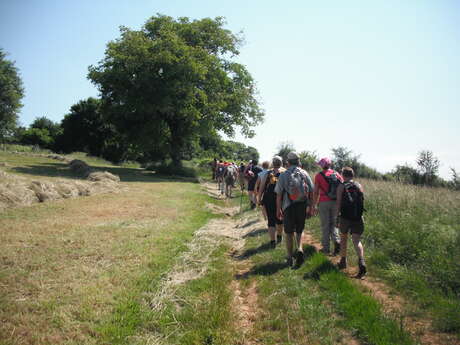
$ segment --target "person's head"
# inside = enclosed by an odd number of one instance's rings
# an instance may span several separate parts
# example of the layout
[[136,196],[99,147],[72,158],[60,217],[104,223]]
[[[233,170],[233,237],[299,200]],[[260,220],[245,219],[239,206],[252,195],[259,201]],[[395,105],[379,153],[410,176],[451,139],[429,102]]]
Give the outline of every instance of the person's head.
[[268,169],[270,165],[270,162],[268,161],[264,161],[262,164],[262,168],[264,169]]
[[288,164],[289,166],[296,165],[296,166],[300,165],[300,158],[298,154],[296,152],[292,151],[288,153],[287,158]]
[[281,167],[283,163],[282,158],[279,156],[274,156],[272,160],[272,163],[273,167],[277,169]]
[[350,180],[354,178],[354,172],[352,168],[350,167],[344,167],[342,170],[342,175],[345,179]]
[[258,160],[257,159],[253,159],[252,161],[252,165],[256,166],[258,164]]
[[330,168],[332,163],[330,158],[326,157],[322,158],[316,163],[324,170],[326,170]]

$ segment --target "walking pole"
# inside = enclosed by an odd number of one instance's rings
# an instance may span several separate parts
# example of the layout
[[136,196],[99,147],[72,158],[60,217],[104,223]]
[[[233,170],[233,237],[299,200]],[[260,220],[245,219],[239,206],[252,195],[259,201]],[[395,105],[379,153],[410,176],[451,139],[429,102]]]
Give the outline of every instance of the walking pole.
[[242,213],[242,201],[243,197],[244,185],[241,186],[240,205],[240,213]]

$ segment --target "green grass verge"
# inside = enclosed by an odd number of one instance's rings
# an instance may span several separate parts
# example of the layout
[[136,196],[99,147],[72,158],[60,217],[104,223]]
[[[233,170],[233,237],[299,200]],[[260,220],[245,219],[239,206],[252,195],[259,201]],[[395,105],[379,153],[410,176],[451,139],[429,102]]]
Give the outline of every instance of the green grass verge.
[[[127,287],[123,293],[115,297],[116,303],[113,309],[113,314],[108,316],[99,327],[96,328],[96,333],[101,335],[101,344],[109,343],[112,344],[125,344],[127,338],[136,334],[140,328],[147,326],[152,317],[151,311],[143,305],[143,295],[156,291],[163,276],[171,269],[175,262],[175,258],[187,249],[186,245],[191,239],[194,232],[214,216],[204,209],[197,209],[188,216],[186,221],[179,222],[179,224],[168,229],[168,234],[157,241],[158,250],[153,254],[149,263],[137,280],[133,281],[131,286]],[[201,204],[200,200],[195,197],[196,204]]]
[[[419,313],[428,312],[428,317],[434,318],[434,326],[441,331],[454,333],[460,336],[460,268],[460,192],[445,189],[420,187],[390,182],[363,180],[359,182],[364,186],[366,200],[365,205],[367,211],[364,215],[366,227],[363,237],[363,241],[370,273],[384,279],[401,294],[416,304]],[[317,238],[320,238],[320,226],[318,216],[309,223],[309,228],[315,232]],[[349,245],[350,260],[355,261],[353,246]]]
[[250,237],[246,250],[255,266],[249,274],[250,279],[255,276],[259,283],[262,300],[261,305],[267,306],[267,313],[258,323],[257,327],[260,338],[264,339],[264,344],[338,344],[346,334],[345,330],[368,344],[383,345],[407,345],[416,343],[402,328],[399,321],[385,315],[377,301],[364,293],[348,278],[336,269],[324,255],[315,252],[314,247],[305,247],[307,261],[297,270],[288,269],[284,263],[285,251],[284,245],[270,251],[267,246],[268,236],[264,231],[258,236]]

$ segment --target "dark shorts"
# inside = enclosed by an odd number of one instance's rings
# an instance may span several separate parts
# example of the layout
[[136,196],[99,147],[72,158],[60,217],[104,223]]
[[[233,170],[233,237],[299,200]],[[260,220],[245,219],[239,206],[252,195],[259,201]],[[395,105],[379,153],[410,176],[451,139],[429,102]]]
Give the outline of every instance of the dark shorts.
[[248,191],[254,191],[255,188],[256,180],[250,180],[248,183]]
[[235,180],[233,176],[226,176],[225,178],[225,182],[227,185],[231,185],[233,186],[235,182]]
[[265,206],[267,212],[268,226],[269,227],[275,227],[275,225],[283,224],[283,221],[277,218],[276,215],[276,199],[265,199],[264,197],[263,201],[263,205]]
[[287,233],[291,233],[295,232],[298,233],[302,233],[304,229],[306,216],[306,212],[307,202],[297,202],[299,203],[294,203],[287,208],[284,212],[284,216],[283,220],[284,226],[284,231]]
[[339,222],[340,222],[339,226],[340,232],[344,234],[346,233],[357,234],[361,235],[364,231],[364,223],[362,218],[359,220],[351,220],[340,217]]

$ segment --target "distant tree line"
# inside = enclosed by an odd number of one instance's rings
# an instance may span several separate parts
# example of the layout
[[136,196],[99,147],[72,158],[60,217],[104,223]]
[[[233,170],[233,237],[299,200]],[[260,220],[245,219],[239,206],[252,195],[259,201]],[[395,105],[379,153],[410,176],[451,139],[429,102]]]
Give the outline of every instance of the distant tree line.
[[89,67],[88,77],[100,91],[100,97],[83,100],[72,106],[59,124],[40,116],[27,128],[18,126],[18,118],[23,92],[21,81],[13,62],[7,60],[0,49],[0,142],[11,141],[44,147],[59,152],[81,151],[116,162],[131,160],[142,162],[167,161],[179,166],[182,160],[202,156],[215,156],[238,160],[258,158],[257,150],[242,143],[222,140],[219,132],[231,137],[239,130],[245,137],[252,137],[254,133],[253,127],[263,121],[264,113],[259,104],[255,82],[245,66],[234,61],[234,57],[238,55],[243,38],[224,28],[225,22],[223,18],[193,20],[183,17],[176,19],[161,14],[150,18],[139,31],[121,27],[119,38],[107,44],[104,59],[94,66]]
[[[406,163],[402,165],[398,165],[391,171],[386,173],[382,173],[360,161],[360,155],[353,153],[353,151],[345,147],[340,146],[331,149],[331,157],[333,164],[333,168],[339,171],[346,166],[352,167],[357,177],[398,182],[402,183],[435,187],[443,187],[460,190],[460,179],[456,170],[451,167],[451,179],[447,181],[438,175],[439,171],[440,162],[433,152],[428,150],[423,150],[418,153],[415,163],[417,167],[413,167]],[[320,158],[315,151],[299,151],[303,168],[312,173],[318,172],[320,169],[316,163]],[[291,151],[295,151],[294,145],[289,142],[283,142],[279,144],[276,154],[281,155],[286,162],[287,154]]]

